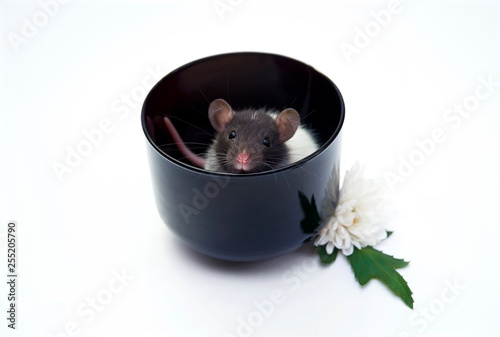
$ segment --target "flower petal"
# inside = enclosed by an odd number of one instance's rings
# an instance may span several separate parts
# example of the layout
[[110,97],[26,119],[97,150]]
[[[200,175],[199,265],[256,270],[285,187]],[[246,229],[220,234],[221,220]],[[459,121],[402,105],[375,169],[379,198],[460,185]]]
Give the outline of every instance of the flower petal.
[[[375,181],[364,177],[364,169],[357,161],[345,174],[342,188],[338,194],[338,203],[333,211],[334,203],[330,202],[337,193],[335,184],[329,184],[322,210],[321,218],[324,226],[315,242],[316,245],[327,245],[327,251],[333,252],[334,247],[341,249],[346,256],[352,254],[354,247],[361,249],[362,247],[374,245],[387,237],[383,222],[387,218],[385,192]],[[333,174],[337,174],[336,170],[332,175],[333,182]]]

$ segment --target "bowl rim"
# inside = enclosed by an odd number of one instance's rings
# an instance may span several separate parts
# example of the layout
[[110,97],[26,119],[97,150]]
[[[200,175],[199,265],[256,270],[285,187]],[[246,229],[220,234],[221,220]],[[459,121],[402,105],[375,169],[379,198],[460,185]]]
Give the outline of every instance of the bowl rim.
[[[217,54],[212,55],[194,60],[183,65],[169,72],[158,81],[149,91],[141,107],[141,119],[142,129],[146,138],[159,155],[171,163],[183,169],[186,169],[195,173],[210,176],[229,176],[233,178],[256,176],[272,175],[301,166],[317,156],[329,147],[337,138],[341,132],[345,118],[345,105],[343,97],[336,84],[327,76],[310,65],[297,59],[279,54],[253,51],[243,51],[241,52],[233,52]],[[298,161],[289,164],[277,169],[251,173],[231,173],[210,171],[187,164],[167,154],[159,148],[151,138],[147,129],[145,117],[146,115],[146,106],[148,101],[151,97],[151,93],[164,81],[169,77],[176,73],[200,63],[223,57],[234,56],[243,56],[245,55],[256,55],[286,59],[301,64],[310,70],[324,77],[332,86],[338,95],[340,104],[340,119],[334,132],[316,151]]]

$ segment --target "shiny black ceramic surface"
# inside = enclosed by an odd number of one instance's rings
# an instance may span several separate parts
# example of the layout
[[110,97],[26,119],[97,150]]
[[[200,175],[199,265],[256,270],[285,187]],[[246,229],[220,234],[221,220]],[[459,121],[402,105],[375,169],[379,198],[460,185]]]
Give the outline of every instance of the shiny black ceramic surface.
[[[272,257],[295,250],[314,235],[318,229],[304,226],[305,213],[300,201],[301,194],[310,201],[314,197],[319,213],[330,176],[338,177],[340,154],[341,130],[344,118],[344,104],[341,94],[332,81],[306,64],[283,56],[259,53],[234,53],[213,56],[190,63],[172,72],[159,81],[147,96],[142,109],[142,123],[147,141],[147,149],[157,207],[164,222],[180,239],[195,250],[216,258],[237,261],[254,261]],[[210,102],[218,98],[226,99],[236,110],[243,108],[267,106],[279,110],[289,107],[296,109],[301,116],[302,123],[315,131],[321,145],[318,151],[301,161],[278,170],[252,174],[229,174],[209,172],[195,167],[183,160],[164,125],[162,116],[169,116],[185,142],[191,145],[193,152],[204,153],[210,143],[215,132],[210,125],[207,113]]]

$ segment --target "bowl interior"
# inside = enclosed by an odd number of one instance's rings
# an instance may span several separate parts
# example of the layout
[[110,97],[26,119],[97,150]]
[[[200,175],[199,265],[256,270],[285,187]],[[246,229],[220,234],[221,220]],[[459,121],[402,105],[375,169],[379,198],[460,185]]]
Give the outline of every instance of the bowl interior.
[[343,101],[335,85],[325,76],[304,63],[279,55],[256,53],[234,53],[214,56],[192,62],[172,72],[161,80],[152,90],[145,101],[143,109],[143,126],[147,137],[152,144],[169,159],[187,167],[193,168],[192,164],[184,159],[163,123],[163,116],[169,116],[185,143],[196,153],[204,155],[215,134],[208,118],[208,105],[217,98],[223,98],[235,109],[268,107],[279,111],[291,107],[298,111],[301,117],[301,124],[313,129],[320,144],[320,149],[332,142],[340,130],[344,116]]

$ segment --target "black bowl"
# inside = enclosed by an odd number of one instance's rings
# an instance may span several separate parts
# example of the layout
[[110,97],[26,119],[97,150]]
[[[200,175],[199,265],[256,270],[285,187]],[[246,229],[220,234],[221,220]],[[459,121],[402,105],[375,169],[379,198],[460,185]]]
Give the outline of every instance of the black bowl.
[[[338,191],[338,172],[340,156],[341,130],[344,119],[344,102],[338,89],[332,81],[308,65],[284,56],[262,53],[244,52],[212,56],[192,62],[173,71],[158,82],[146,97],[142,110],[142,125],[147,141],[147,148],[157,208],[164,222],[188,246],[209,256],[231,261],[255,261],[280,255],[297,249],[314,236],[318,229],[317,214],[320,210],[330,178],[334,178],[334,188]],[[215,133],[208,119],[208,105],[217,98],[223,98],[236,109],[247,107],[272,107],[278,110],[288,107],[296,109],[300,113],[302,123],[315,131],[320,145],[317,151],[300,161],[274,171],[244,174],[215,173],[198,168],[183,159],[164,124],[163,116],[168,116],[186,143],[206,145],[193,147],[194,152],[205,153]]]

